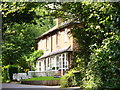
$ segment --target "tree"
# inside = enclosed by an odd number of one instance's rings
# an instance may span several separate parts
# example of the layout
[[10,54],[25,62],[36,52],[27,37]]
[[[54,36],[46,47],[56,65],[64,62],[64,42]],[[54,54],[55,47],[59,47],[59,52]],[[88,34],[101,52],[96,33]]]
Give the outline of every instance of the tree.
[[[19,68],[17,72],[26,72],[30,70],[35,70],[35,66],[34,64],[37,58],[42,55],[41,52],[42,51],[36,51],[36,43],[35,38],[42,34],[44,32],[48,30],[55,24],[53,23],[52,23],[50,18],[44,19],[46,18],[41,18],[42,12],[43,14],[41,7],[44,3],[37,3],[15,2],[6,2],[1,5],[3,5],[2,9],[3,21],[2,34],[3,38],[2,47],[2,68],[3,74],[2,78],[4,82],[9,81],[10,78],[6,78],[9,77],[10,77],[8,72],[5,71],[10,69],[9,68],[8,66],[16,65]],[[36,9],[41,10],[40,12],[38,11],[36,11]],[[13,74],[12,72],[11,75]],[[38,6],[39,4],[39,8]],[[47,26],[44,26],[45,25]]]
[[28,56],[26,60],[29,64],[30,69],[32,70],[36,70],[35,66],[36,68],[36,61],[38,58],[39,57],[43,55],[43,51],[39,50],[40,51],[35,51]]
[[[34,39],[40,35],[44,32],[48,30],[55,24],[50,22],[52,21],[48,18],[46,19],[42,18],[38,18],[42,16],[42,9],[41,12],[34,10],[36,9],[40,10],[41,6],[45,4],[43,3],[34,3],[16,2],[8,3],[10,2],[7,2],[3,3],[2,13],[3,15],[3,46],[2,44],[3,51],[2,56],[3,65],[14,64],[25,64],[19,66],[26,66],[27,69],[27,64],[25,58],[24,61],[22,57],[30,55],[31,53],[35,51],[36,47],[36,41]],[[47,26],[42,26],[45,25]],[[39,4],[39,8],[38,6]]]
[[51,16],[55,14],[56,17],[67,17],[65,18],[76,20],[80,22],[84,27],[85,28],[76,28],[73,30],[74,38],[76,38],[79,45],[79,49],[76,55],[77,60],[73,60],[73,68],[79,70],[83,76],[82,83],[81,87],[82,86],[84,88],[95,88],[97,89],[102,87],[105,88],[118,88],[120,84],[120,76],[117,74],[120,72],[119,67],[120,69],[120,63],[119,58],[120,54],[119,47],[119,43],[120,37],[119,39],[120,31],[120,12],[119,7],[120,9],[120,3],[118,2],[111,2],[102,3],[104,2],[99,3],[87,2],[75,2],[73,3],[67,2],[63,3],[57,3],[56,2],[55,7],[59,6],[59,8],[55,9],[57,8],[52,9],[48,7],[48,8],[52,10]]

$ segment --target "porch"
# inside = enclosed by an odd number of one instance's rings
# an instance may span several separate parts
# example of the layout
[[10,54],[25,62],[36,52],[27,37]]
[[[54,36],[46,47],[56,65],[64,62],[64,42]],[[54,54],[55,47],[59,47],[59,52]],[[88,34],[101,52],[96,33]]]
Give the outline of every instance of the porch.
[[71,56],[69,52],[64,52],[59,54],[49,56],[41,59],[37,61],[36,65],[36,69],[38,69],[35,71],[42,72],[46,72],[46,75],[45,76],[50,73],[53,72],[55,73],[49,75],[60,75],[61,76],[65,74],[66,72],[66,70],[67,72],[70,66],[70,60]]

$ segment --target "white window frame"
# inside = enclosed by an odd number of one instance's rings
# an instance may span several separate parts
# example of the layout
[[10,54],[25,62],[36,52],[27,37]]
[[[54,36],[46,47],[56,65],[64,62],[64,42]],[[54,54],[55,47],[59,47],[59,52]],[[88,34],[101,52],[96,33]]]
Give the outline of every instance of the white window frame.
[[49,38],[47,35],[46,40],[46,51],[50,49],[48,49]]
[[57,38],[56,36],[57,41],[56,42],[56,46],[59,46],[60,42],[60,34],[61,34],[59,30],[57,33]]

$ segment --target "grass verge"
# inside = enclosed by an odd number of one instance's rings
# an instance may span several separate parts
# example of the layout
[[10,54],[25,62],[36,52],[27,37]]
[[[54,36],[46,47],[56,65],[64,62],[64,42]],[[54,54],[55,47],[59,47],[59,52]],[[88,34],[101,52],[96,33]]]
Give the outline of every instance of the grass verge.
[[46,77],[36,77],[28,79],[23,79],[20,81],[34,81],[47,80],[60,80],[60,78],[55,78],[52,76],[48,76]]

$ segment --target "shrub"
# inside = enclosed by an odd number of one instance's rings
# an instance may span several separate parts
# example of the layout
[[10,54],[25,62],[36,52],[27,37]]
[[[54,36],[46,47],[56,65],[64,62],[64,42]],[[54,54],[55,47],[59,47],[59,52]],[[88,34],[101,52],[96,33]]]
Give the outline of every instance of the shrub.
[[80,72],[76,72],[75,74],[74,72],[74,77],[76,81],[77,85],[78,86],[82,84],[82,78],[83,78],[81,73]]
[[76,86],[78,85],[77,80],[75,79],[78,79],[74,77],[76,76],[72,73],[75,71],[68,71],[68,73],[61,77],[60,82],[61,88],[67,87]]
[[8,66],[4,66],[3,68],[2,66],[2,82],[7,82],[5,81],[10,80],[10,78],[8,72]]
[[83,87],[89,89],[87,88],[91,89],[108,88],[106,89],[111,88],[120,88],[120,74],[119,76],[120,70],[119,71],[120,66],[120,62],[118,57],[120,54],[118,51],[119,51],[118,44],[118,37],[116,34],[116,36],[104,39],[102,43],[101,47],[98,48],[93,50],[94,53],[90,56],[91,61],[89,62],[88,63],[87,68],[85,74],[85,76],[82,81],[83,81]]
[[10,80],[14,80],[13,79],[12,76],[13,78],[13,73],[18,73],[18,66],[14,65],[9,65],[9,69],[8,67],[9,71]]
[[3,67],[2,68],[2,82],[10,82],[12,80],[13,74],[13,73],[17,73],[18,71],[18,67],[15,65],[8,65]]

